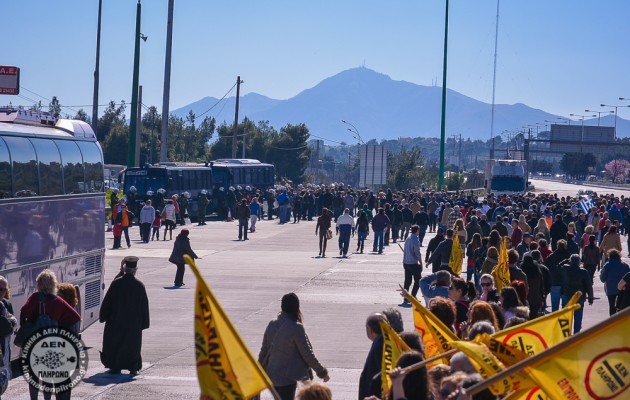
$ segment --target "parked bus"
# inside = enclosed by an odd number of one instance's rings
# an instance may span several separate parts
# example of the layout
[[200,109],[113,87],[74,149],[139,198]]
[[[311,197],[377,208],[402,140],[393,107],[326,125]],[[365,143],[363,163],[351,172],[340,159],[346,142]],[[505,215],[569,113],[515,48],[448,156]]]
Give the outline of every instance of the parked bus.
[[213,173],[213,181],[216,187],[224,187],[226,191],[231,187],[241,186],[244,188],[248,186],[259,189],[264,190],[274,186],[275,180],[275,167],[271,164],[266,164],[254,159],[219,159],[211,162]]
[[[186,192],[189,194],[188,214],[193,218],[198,215],[198,196],[202,190],[206,190],[210,198],[213,186],[213,176],[211,167],[202,164],[188,163],[167,162],[154,165],[148,165],[140,167],[127,168],[121,172],[124,194],[131,193],[131,187],[135,187],[137,192],[135,209],[140,211],[140,204],[150,197],[154,202],[160,189],[164,190],[162,199],[170,199],[174,194],[181,195]],[[162,209],[164,204],[153,204],[156,209]]]
[[0,274],[8,279],[14,311],[18,314],[29,295],[37,291],[35,279],[43,269],[53,269],[60,282],[70,283],[78,287],[80,296],[81,331],[98,320],[102,297],[105,244],[104,220],[105,202],[102,150],[91,127],[83,121],[55,119],[46,113],[18,108],[0,108]]

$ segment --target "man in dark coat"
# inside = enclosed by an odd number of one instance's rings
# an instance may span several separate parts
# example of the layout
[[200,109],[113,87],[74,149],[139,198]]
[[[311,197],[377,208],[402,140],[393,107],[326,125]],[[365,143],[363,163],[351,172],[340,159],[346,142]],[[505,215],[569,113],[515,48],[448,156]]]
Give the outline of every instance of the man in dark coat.
[[192,249],[190,244],[189,233],[189,229],[182,229],[180,233],[176,238],[172,252],[169,261],[177,266],[177,269],[174,282],[174,287],[180,287],[185,285],[183,281],[185,270],[185,261],[183,257],[185,255],[189,255],[192,259],[197,259],[198,257]]
[[119,374],[122,369],[129,370],[131,374],[136,374],[142,367],[141,349],[142,345],[142,330],[148,329],[150,324],[148,299],[144,284],[135,278],[137,267],[138,257],[126,256],[121,264],[121,271],[111,284],[104,298],[100,311],[99,319],[101,323],[105,322],[102,351],[100,357],[103,364],[113,374]]
[[372,342],[372,344],[364,365],[360,378],[358,398],[362,400],[367,397],[374,396],[381,398],[381,380],[380,375],[374,380],[374,376],[382,370],[383,339],[379,322],[387,320],[381,313],[371,313],[366,320],[366,332],[367,336]]

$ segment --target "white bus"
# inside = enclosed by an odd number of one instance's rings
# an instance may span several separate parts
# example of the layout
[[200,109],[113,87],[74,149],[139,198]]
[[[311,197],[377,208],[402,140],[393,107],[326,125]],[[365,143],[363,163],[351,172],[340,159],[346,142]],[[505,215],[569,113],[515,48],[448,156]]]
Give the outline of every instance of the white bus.
[[105,203],[102,150],[90,126],[84,122],[72,120],[56,120],[45,113],[29,110],[10,108],[0,108],[0,274],[8,279],[14,313],[18,319],[20,309],[30,294],[36,291],[35,278],[44,269],[54,270],[60,282],[73,283],[79,290],[80,297],[81,330],[85,329],[98,319],[102,299],[105,245],[104,221]]

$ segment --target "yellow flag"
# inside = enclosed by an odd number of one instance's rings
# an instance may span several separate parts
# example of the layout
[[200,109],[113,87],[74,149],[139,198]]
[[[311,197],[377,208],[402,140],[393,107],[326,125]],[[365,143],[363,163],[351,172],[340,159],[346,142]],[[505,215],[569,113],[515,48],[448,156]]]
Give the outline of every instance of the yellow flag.
[[[450,343],[451,347],[459,350],[466,354],[466,355],[480,375],[486,379],[504,370],[504,366],[490,351],[484,344],[474,343],[475,342],[457,341]],[[504,379],[500,382],[490,387],[491,392],[496,396],[505,394],[514,390],[510,377]]]
[[401,354],[411,350],[409,347],[391,327],[386,321],[379,321],[383,338],[383,344],[382,367],[381,373],[382,391],[383,394],[389,393],[391,386],[391,381],[389,374],[394,368]]
[[502,288],[510,286],[511,282],[510,278],[509,265],[506,243],[507,239],[505,236],[502,241],[500,246],[499,257],[498,263],[491,273],[495,280],[495,285],[497,288],[498,292],[500,292]]
[[516,391],[504,398],[504,400],[551,400],[551,398],[546,395],[539,387],[535,387],[530,389],[531,388]]
[[262,368],[252,355],[202,277],[191,257],[184,255],[185,261],[191,268],[197,279],[195,307],[195,349],[198,380],[200,386],[202,399],[244,399],[253,397],[266,388],[272,387],[272,383]]
[[559,343],[571,335],[572,329],[573,314],[575,310],[579,308],[580,304],[576,304],[565,307],[565,308],[516,326],[500,331],[490,337],[504,344],[517,349],[529,356],[537,354]]
[[630,309],[626,309],[603,322],[534,357],[524,370],[551,399],[626,399],[630,394],[627,390],[630,386],[630,348],[627,335],[630,330]]
[[484,333],[476,336],[474,342],[485,345],[492,353],[498,359],[506,366],[511,366],[529,357],[528,355],[516,348],[507,345],[496,339]]
[[453,272],[454,274],[458,275],[462,273],[463,252],[460,245],[459,240],[459,235],[455,232],[454,239],[452,245],[451,253],[449,261],[449,267]]
[[[425,355],[427,359],[438,355],[450,350],[449,343],[455,341],[459,340],[451,330],[440,320],[427,309],[413,296],[409,295],[407,298],[412,304],[414,312],[414,321],[415,327],[422,337],[423,343],[425,347]],[[441,363],[448,363],[448,360],[442,358],[442,361],[437,361],[428,365],[430,366]]]

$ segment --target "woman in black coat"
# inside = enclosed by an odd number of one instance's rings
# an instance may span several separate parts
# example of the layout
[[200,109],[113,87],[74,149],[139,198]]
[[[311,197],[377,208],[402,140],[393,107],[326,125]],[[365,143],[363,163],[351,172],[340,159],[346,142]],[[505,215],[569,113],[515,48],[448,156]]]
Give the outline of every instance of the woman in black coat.
[[182,229],[179,235],[176,237],[172,253],[169,259],[169,262],[174,263],[177,267],[177,271],[175,277],[174,286],[179,287],[185,285],[183,280],[185,269],[185,262],[183,256],[186,254],[195,259],[199,258],[192,249],[190,245],[190,240],[188,237],[189,233],[189,229]]

